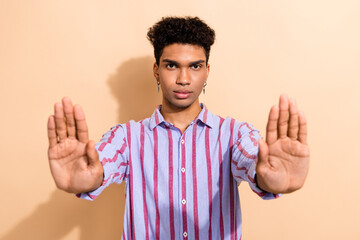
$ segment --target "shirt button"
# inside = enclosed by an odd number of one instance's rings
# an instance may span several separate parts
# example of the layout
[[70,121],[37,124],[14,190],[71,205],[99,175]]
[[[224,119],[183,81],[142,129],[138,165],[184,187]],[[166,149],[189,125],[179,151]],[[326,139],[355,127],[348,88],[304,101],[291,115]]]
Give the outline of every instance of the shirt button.
[[187,235],[187,232],[184,232],[183,234],[183,238],[184,236],[186,239]]
[[184,173],[185,173],[185,168],[181,168],[181,172]]
[[186,200],[184,198],[182,201],[183,206],[184,205],[186,204]]
[[169,126],[169,123],[165,123],[166,126]]
[[185,142],[183,138],[181,141],[181,144],[185,144],[183,143]]

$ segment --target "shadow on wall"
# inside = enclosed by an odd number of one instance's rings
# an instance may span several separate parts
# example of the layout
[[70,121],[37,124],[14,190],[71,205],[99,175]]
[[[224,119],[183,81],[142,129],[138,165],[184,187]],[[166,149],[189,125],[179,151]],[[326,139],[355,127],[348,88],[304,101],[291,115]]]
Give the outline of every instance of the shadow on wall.
[[59,190],[55,190],[51,195],[49,200],[35,208],[33,213],[24,219],[19,223],[8,233],[3,236],[0,240],[20,240],[24,239],[51,240],[61,239],[71,232],[75,227],[80,230],[80,239],[121,239],[121,233],[122,229],[121,225],[124,207],[124,183],[119,186],[112,186],[93,202],[77,199],[74,195],[63,192]]
[[116,98],[119,105],[118,114],[118,122],[123,123],[128,121],[131,119],[138,121],[147,117],[151,116],[154,110],[161,102],[161,93],[157,93],[157,86],[156,81],[153,75],[152,69],[154,61],[153,57],[148,56],[141,58],[131,59],[125,62],[118,68],[116,73],[109,78],[108,83],[114,97]]
[[[117,239],[121,239],[125,199],[125,187],[124,183],[120,185],[112,185],[101,194],[94,202],[78,199],[74,196],[58,190],[53,191],[48,201],[35,208],[33,213],[21,221],[7,233],[0,240],[18,240],[22,239],[53,240],[61,239],[78,227],[80,231],[80,240]],[[139,120],[147,117],[151,115],[155,107],[160,104],[161,94],[157,92],[157,88],[155,80],[152,74],[152,65],[154,61],[152,57],[143,57],[129,60],[120,65],[115,73],[109,77],[107,82],[110,88],[112,93],[117,100],[119,106],[118,111],[118,122],[126,122],[131,119]]]

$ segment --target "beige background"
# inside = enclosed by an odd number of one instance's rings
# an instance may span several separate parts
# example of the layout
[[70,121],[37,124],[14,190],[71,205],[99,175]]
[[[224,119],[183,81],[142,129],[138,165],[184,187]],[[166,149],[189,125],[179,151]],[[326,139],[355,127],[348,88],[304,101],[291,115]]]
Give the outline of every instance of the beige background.
[[47,160],[46,120],[53,109],[53,104],[64,96],[68,96],[83,106],[87,115],[91,138],[97,140],[114,124],[132,119],[139,120],[149,115],[160,101],[151,71],[153,61],[152,48],[145,37],[148,28],[164,15],[199,15],[216,30],[217,39],[210,56],[211,71],[206,93],[201,99],[213,113],[253,123],[264,134],[268,111],[282,92],[295,97],[307,116],[309,124],[309,140],[311,148],[311,166],[306,185],[299,191],[272,201],[264,201],[254,195],[245,182],[240,187],[243,215],[244,239],[328,239],[360,239],[360,180],[359,176],[360,162],[359,146],[360,98],[360,0],[331,1],[327,0],[303,1],[280,0],[276,1],[137,1],[54,1],[0,0],[0,157],[1,161],[0,174],[0,240],[36,239],[40,240],[75,239],[121,239],[124,199],[124,185],[112,185],[94,203],[81,200],[56,189],[49,171]]

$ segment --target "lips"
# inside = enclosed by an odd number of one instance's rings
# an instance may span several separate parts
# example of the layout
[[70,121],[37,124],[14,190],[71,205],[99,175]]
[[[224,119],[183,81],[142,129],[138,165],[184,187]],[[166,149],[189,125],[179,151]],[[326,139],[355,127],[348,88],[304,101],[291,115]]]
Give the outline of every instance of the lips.
[[176,98],[180,99],[184,99],[188,98],[191,93],[193,92],[190,91],[184,90],[180,90],[178,91],[174,91]]

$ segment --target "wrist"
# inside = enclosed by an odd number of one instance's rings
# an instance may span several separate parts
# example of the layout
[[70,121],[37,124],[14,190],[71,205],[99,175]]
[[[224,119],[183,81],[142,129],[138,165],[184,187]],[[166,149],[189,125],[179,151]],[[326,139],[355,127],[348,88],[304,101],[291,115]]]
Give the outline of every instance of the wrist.
[[277,193],[275,192],[266,185],[262,177],[256,173],[255,176],[255,182],[257,187],[261,190],[265,192],[273,193]]
[[256,187],[260,189],[262,191],[267,191],[265,190],[264,189],[261,185],[260,187],[258,176],[258,174],[255,174],[254,180],[255,180]]
[[105,178],[105,175],[104,170],[101,164],[101,171],[99,172],[99,176],[97,180],[95,186],[94,184],[94,189],[96,189],[100,187],[100,185],[101,187]]

